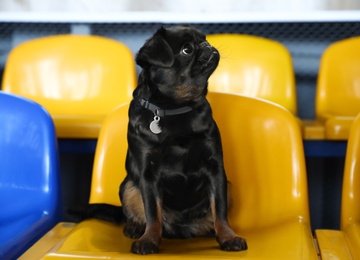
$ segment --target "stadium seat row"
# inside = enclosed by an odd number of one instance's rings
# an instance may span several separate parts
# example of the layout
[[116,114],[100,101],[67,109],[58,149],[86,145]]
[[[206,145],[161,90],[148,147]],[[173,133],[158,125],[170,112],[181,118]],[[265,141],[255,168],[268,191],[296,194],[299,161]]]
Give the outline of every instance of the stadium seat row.
[[[133,55],[127,46],[119,42],[99,36],[57,35],[31,40],[15,47],[11,52],[6,63],[2,86],[2,90],[29,98],[43,105],[53,117],[58,136],[66,138],[97,138],[103,120],[107,114],[119,104],[128,101],[132,98],[132,92],[136,85],[136,68]],[[255,36],[236,34],[216,34],[207,36],[208,41],[221,51],[221,62],[209,81],[209,90],[215,92],[233,93],[266,99],[281,105],[297,116],[297,104],[295,78],[290,53],[283,44],[272,40]],[[315,102],[315,119],[298,119],[301,126],[304,140],[347,140],[351,123],[360,111],[359,71],[360,63],[360,36],[336,42],[328,47],[321,58]]]

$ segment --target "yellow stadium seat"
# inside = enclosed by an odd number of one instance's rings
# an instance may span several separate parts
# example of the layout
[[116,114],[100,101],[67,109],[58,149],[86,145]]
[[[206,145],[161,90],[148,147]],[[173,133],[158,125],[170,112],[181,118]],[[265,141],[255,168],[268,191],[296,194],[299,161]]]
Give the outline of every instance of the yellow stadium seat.
[[325,138],[329,140],[347,140],[349,135],[349,130],[352,123],[355,118],[360,111],[360,37],[354,37],[348,39],[342,40],[332,44],[325,50],[321,59],[319,71],[316,95],[316,118],[325,125]]
[[232,93],[238,93],[243,95],[261,98],[272,101],[283,106],[295,115],[297,112],[297,106],[295,80],[291,56],[286,47],[280,43],[276,41],[256,36],[237,34],[211,34],[206,36],[209,43],[219,50],[221,57],[218,67],[209,79],[209,91]]
[[[297,101],[295,79],[291,55],[285,46],[279,42],[269,39],[256,36],[237,34],[209,34],[206,39],[215,47],[219,50],[221,57],[220,62],[218,67],[209,79],[209,91],[215,92],[236,93],[248,96],[262,98],[276,103],[283,106],[296,116],[297,114]],[[303,132],[303,139],[324,139],[324,126],[313,120],[300,120],[298,117],[298,121]]]
[[[146,256],[150,259],[297,259],[318,259],[310,226],[308,203],[307,182],[303,149],[300,129],[294,116],[282,107],[263,100],[232,94],[208,93],[208,99],[213,109],[213,114],[222,135],[225,167],[232,189],[233,205],[229,214],[230,224],[237,233],[247,239],[249,250],[237,252],[222,252],[214,238],[178,239],[163,239],[159,254]],[[90,203],[105,203],[120,205],[118,197],[119,184],[125,176],[125,169],[124,165],[127,147],[128,105],[122,105],[113,111],[105,120],[100,134],[95,157],[91,190]],[[135,255],[130,252],[131,244],[134,240],[125,237],[122,232],[123,226],[93,219],[89,219],[79,223],[61,240],[44,255],[42,259],[143,259],[143,256]],[[27,255],[31,257],[30,250]]]
[[16,46],[10,53],[6,63],[2,85],[4,91],[20,95],[38,102],[49,111],[54,121],[58,137],[65,138],[97,138],[99,133],[102,121],[108,113],[121,103],[131,100],[132,92],[136,85],[136,69],[134,59],[130,49],[121,43],[107,38],[95,36],[65,35],[59,35],[35,39]]
[[346,154],[342,191],[341,214],[341,222],[340,224],[341,230],[316,230],[317,239],[319,243],[321,255],[323,259],[360,259],[360,178],[360,113],[355,119],[350,129]]
[[360,113],[356,118],[351,128],[346,155],[343,183],[341,211],[341,228],[344,232],[348,242],[354,259],[360,259]]

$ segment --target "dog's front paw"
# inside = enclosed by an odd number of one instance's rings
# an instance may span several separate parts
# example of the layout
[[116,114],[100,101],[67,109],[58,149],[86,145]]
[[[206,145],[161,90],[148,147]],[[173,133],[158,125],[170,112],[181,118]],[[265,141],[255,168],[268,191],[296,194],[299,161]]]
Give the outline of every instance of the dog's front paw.
[[221,250],[228,251],[239,251],[248,249],[246,241],[244,238],[238,237],[237,236],[233,238],[232,239],[223,241],[224,242],[219,242]]
[[159,245],[154,243],[153,241],[141,240],[141,239],[139,240],[134,242],[132,245],[131,249],[132,253],[137,254],[145,255],[148,254],[155,254],[159,252]]

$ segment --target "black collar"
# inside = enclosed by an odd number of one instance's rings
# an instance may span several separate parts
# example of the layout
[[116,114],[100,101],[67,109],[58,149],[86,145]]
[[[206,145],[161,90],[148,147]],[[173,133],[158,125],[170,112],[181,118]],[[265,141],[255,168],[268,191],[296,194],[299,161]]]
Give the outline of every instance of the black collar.
[[167,116],[178,115],[186,113],[191,111],[193,109],[189,106],[186,106],[175,109],[162,109],[144,99],[140,99],[140,104],[145,108],[153,112],[155,116],[159,116],[162,117]]

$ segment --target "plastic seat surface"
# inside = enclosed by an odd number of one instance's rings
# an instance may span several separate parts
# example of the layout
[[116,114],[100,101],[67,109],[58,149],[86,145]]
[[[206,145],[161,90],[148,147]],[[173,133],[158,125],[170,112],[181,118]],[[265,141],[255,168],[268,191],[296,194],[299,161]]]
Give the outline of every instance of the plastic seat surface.
[[360,259],[360,194],[360,113],[353,121],[350,130],[347,147],[346,154],[343,178],[341,210],[340,212],[341,216],[340,230],[316,230],[316,235],[319,245],[321,255],[323,260],[332,259]]
[[[231,190],[233,201],[229,216],[230,224],[237,233],[247,239],[249,250],[240,252],[225,252],[220,250],[215,238],[199,238],[186,240],[164,239],[159,254],[145,257],[153,258],[222,259],[317,259],[310,227],[306,174],[300,129],[296,120],[291,113],[279,106],[268,102],[243,96],[215,93],[209,93],[208,98],[212,106],[215,119],[221,131],[227,175],[231,183]],[[125,176],[125,169],[124,165],[127,147],[128,104],[115,109],[106,119],[100,134],[95,157],[91,190],[90,203],[105,203],[120,205],[118,194],[119,184]],[[130,259],[144,258],[130,253],[130,246],[134,240],[124,237],[121,226],[93,219],[80,222],[66,237],[44,256],[44,259],[56,259],[60,258],[75,259]]]
[[360,114],[356,118],[351,128],[346,155],[342,193],[341,216],[341,228],[345,233],[348,242],[354,259],[360,259],[360,206],[360,156]]
[[348,245],[344,232],[337,230],[329,230],[323,229],[321,230],[315,230],[315,234],[319,249],[320,255],[322,260],[331,260],[335,259],[348,260],[353,260],[353,258]]
[[295,115],[297,112],[297,106],[295,80],[291,56],[286,47],[279,42],[272,40],[256,36],[237,34],[209,34],[206,39],[219,50],[221,57],[218,67],[209,79],[209,90],[213,91],[229,93],[238,93],[244,95],[261,98],[272,101],[283,106]]
[[315,109],[317,119],[321,120],[325,126],[325,138],[331,140],[348,140],[350,127],[357,114],[360,113],[360,88],[359,86],[360,76],[359,72],[360,68],[360,37],[351,38],[339,41],[329,46],[324,52],[321,59],[318,78]]
[[50,116],[42,107],[31,101],[0,91],[0,156],[1,160],[0,167],[0,259],[15,259],[37,240],[61,220],[60,189],[60,180],[56,139],[54,126]]
[[50,113],[54,120],[58,137],[69,138],[97,138],[102,122],[107,114],[121,103],[131,100],[133,91],[136,85],[136,71],[134,58],[129,48],[120,42],[102,37],[96,36],[66,35],[57,35],[34,39],[16,46],[10,53],[5,66],[2,87],[4,91],[14,93],[36,101],[45,107]]

